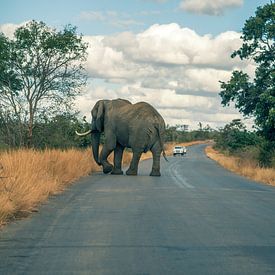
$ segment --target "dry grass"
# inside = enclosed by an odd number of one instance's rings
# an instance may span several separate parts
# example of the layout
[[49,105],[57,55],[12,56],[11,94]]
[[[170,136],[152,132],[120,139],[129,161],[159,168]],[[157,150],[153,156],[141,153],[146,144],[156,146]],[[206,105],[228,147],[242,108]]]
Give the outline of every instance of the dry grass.
[[[0,152],[0,226],[12,219],[28,215],[29,212],[35,211],[38,204],[44,201],[51,195],[59,193],[67,186],[81,177],[89,174],[94,171],[101,171],[101,167],[96,164],[92,157],[91,149],[81,150],[72,149],[66,150],[48,150],[42,151],[21,149],[7,152]],[[125,151],[123,158],[123,166],[129,165],[132,155],[130,151]],[[166,144],[166,151],[167,155],[171,155],[175,143]],[[142,155],[142,160],[151,158],[151,152]],[[182,143],[186,146],[203,142],[193,142],[191,143]]]
[[205,150],[208,157],[216,161],[221,165],[227,169],[236,173],[243,176],[247,177],[256,181],[275,186],[275,169],[269,168],[262,168],[258,166],[255,162],[256,161],[249,161],[249,160],[231,156],[227,156],[217,151],[210,146],[208,146]]
[[37,204],[46,200],[49,195],[58,193],[63,190],[65,186],[83,176],[87,175],[91,172],[99,168],[92,159],[90,150],[81,151],[79,150],[68,150],[64,151],[58,150],[48,150],[44,151],[28,150],[22,150],[7,152],[0,152],[0,225],[13,218],[23,216],[34,210]]

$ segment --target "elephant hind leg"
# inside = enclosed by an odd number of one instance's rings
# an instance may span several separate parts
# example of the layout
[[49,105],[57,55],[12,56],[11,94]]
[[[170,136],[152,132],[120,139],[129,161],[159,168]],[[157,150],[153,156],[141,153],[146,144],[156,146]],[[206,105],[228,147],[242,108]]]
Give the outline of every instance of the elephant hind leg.
[[111,173],[112,174],[116,175],[120,175],[124,173],[123,172],[121,168],[122,157],[123,155],[124,147],[119,144],[118,143],[114,151],[114,167]]
[[137,175],[138,168],[138,164],[142,153],[142,151],[139,151],[133,150],[133,156],[131,161],[130,166],[128,170],[126,172],[127,175]]
[[151,176],[161,176],[160,169],[160,160],[161,152],[161,148],[158,142],[152,147],[151,151],[153,156],[153,162],[152,169],[150,175]]

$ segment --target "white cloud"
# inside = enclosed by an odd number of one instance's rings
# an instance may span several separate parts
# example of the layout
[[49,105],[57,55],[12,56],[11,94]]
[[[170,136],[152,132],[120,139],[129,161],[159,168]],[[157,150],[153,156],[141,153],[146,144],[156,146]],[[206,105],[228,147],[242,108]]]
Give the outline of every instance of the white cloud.
[[232,66],[237,64],[235,58],[234,60],[230,58],[230,54],[241,45],[240,34],[235,32],[226,32],[214,37],[207,35],[200,36],[194,31],[188,28],[181,28],[177,23],[172,23],[170,24],[162,25],[156,24],[144,31],[135,35],[129,32],[122,33],[104,39],[104,44],[124,53],[128,58],[137,62],[144,62],[167,65],[190,65],[213,66],[224,68],[231,68]]
[[[220,126],[228,122],[233,118],[240,118],[238,112],[232,108],[222,108],[218,94],[220,88],[218,80],[228,81],[232,70],[240,67],[252,75],[256,65],[249,63],[242,63],[237,59],[231,59],[230,54],[241,46],[240,34],[235,32],[226,32],[214,37],[210,35],[200,35],[188,28],[183,28],[173,22],[172,24],[160,25],[156,24],[140,33],[123,32],[110,36],[84,36],[85,41],[89,43],[88,56],[86,66],[88,73],[93,80],[77,101],[77,105],[83,114],[90,118],[90,111],[97,100],[105,98],[110,99],[119,98],[125,98],[134,103],[140,101],[147,101],[158,109],[168,124],[189,124],[193,129],[197,127],[199,121],[205,124],[209,124],[213,127]],[[0,30],[10,36],[18,26],[23,25],[6,24],[0,26]],[[100,18],[102,14],[93,14],[94,17]],[[116,16],[114,13],[109,16]]]
[[219,81],[224,81],[229,80],[231,73],[225,70],[219,70],[211,68],[192,68],[186,70],[183,74],[182,78],[179,82],[176,88],[177,93],[184,94],[190,93],[191,94],[204,95],[213,96],[217,95],[220,89]]
[[221,15],[223,14],[225,9],[237,7],[241,6],[243,4],[243,0],[183,0],[180,4],[180,9],[191,12],[195,13],[211,15]]
[[238,58],[232,59],[229,55],[241,46],[240,34],[235,32],[225,32],[216,36],[206,35],[201,36],[191,29],[180,27],[177,23],[163,25],[153,25],[145,31],[136,34],[129,32],[124,32],[109,36],[86,36],[85,40],[90,43],[87,65],[87,69],[91,77],[95,79],[101,79],[101,83],[90,86],[84,100],[79,106],[87,106],[83,110],[89,106],[89,112],[93,105],[98,99],[107,98],[125,98],[134,103],[140,101],[146,101],[155,106],[164,117],[167,124],[188,124],[196,129],[198,121],[215,127],[224,124],[233,118],[242,117],[234,108],[223,108],[220,104],[220,99],[218,95],[220,88],[219,80],[226,81],[230,78],[233,69],[240,68],[252,74],[254,65],[247,62],[240,62]]
[[131,26],[139,26],[143,25],[143,23],[133,19],[127,14],[123,13],[119,13],[115,11],[84,11],[80,13],[79,18],[80,20],[85,21],[99,21],[112,26],[123,29],[128,28]]

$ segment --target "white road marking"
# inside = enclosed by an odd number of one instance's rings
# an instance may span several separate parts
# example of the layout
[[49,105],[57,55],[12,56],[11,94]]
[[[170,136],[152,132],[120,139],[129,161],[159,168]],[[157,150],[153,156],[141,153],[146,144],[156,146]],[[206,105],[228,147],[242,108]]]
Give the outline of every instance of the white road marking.
[[176,180],[176,184],[181,187],[194,188],[194,186],[190,185],[192,184],[187,183],[186,179],[180,175],[178,173],[175,169],[174,171],[174,175]]
[[177,172],[176,167],[177,163],[176,162],[169,166],[169,172],[172,177],[173,177],[173,181],[178,187],[183,188],[194,188],[194,186],[188,183],[184,177]]

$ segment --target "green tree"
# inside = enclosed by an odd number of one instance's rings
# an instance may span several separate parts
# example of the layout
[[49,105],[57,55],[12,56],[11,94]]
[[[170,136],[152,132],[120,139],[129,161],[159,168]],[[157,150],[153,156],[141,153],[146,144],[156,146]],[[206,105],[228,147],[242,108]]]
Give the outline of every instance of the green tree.
[[0,100],[1,104],[0,109],[0,113],[12,113],[22,128],[22,135],[26,134],[28,139],[23,141],[31,147],[33,138],[33,130],[35,126],[35,122],[39,115],[44,112],[51,113],[62,112],[70,110],[71,105],[75,96],[79,93],[80,89],[86,82],[86,77],[83,63],[86,59],[86,55],[87,44],[83,42],[82,36],[78,36],[76,32],[76,28],[70,25],[66,26],[62,31],[58,31],[47,26],[42,22],[32,21],[16,30],[13,39],[9,39],[0,33],[0,67],[1,71],[0,78]]
[[234,71],[228,83],[221,82],[221,90],[220,95],[224,106],[229,105],[230,102],[235,102],[235,107],[246,116],[254,116],[256,124],[260,129],[267,140],[271,143],[275,141],[275,47],[274,43],[275,35],[275,5],[272,0],[269,4],[257,8],[255,15],[246,20],[245,24],[242,30],[242,34],[241,38],[243,41],[241,48],[233,52],[232,58],[238,56],[242,59],[252,59],[256,64],[255,77],[252,81],[247,74],[241,71]]
[[258,144],[260,140],[256,134],[252,132],[248,132],[245,126],[241,121],[240,119],[234,119],[234,120],[221,129],[219,134],[216,138],[216,146],[224,150],[228,150],[229,152],[233,153],[246,148],[246,147]]

